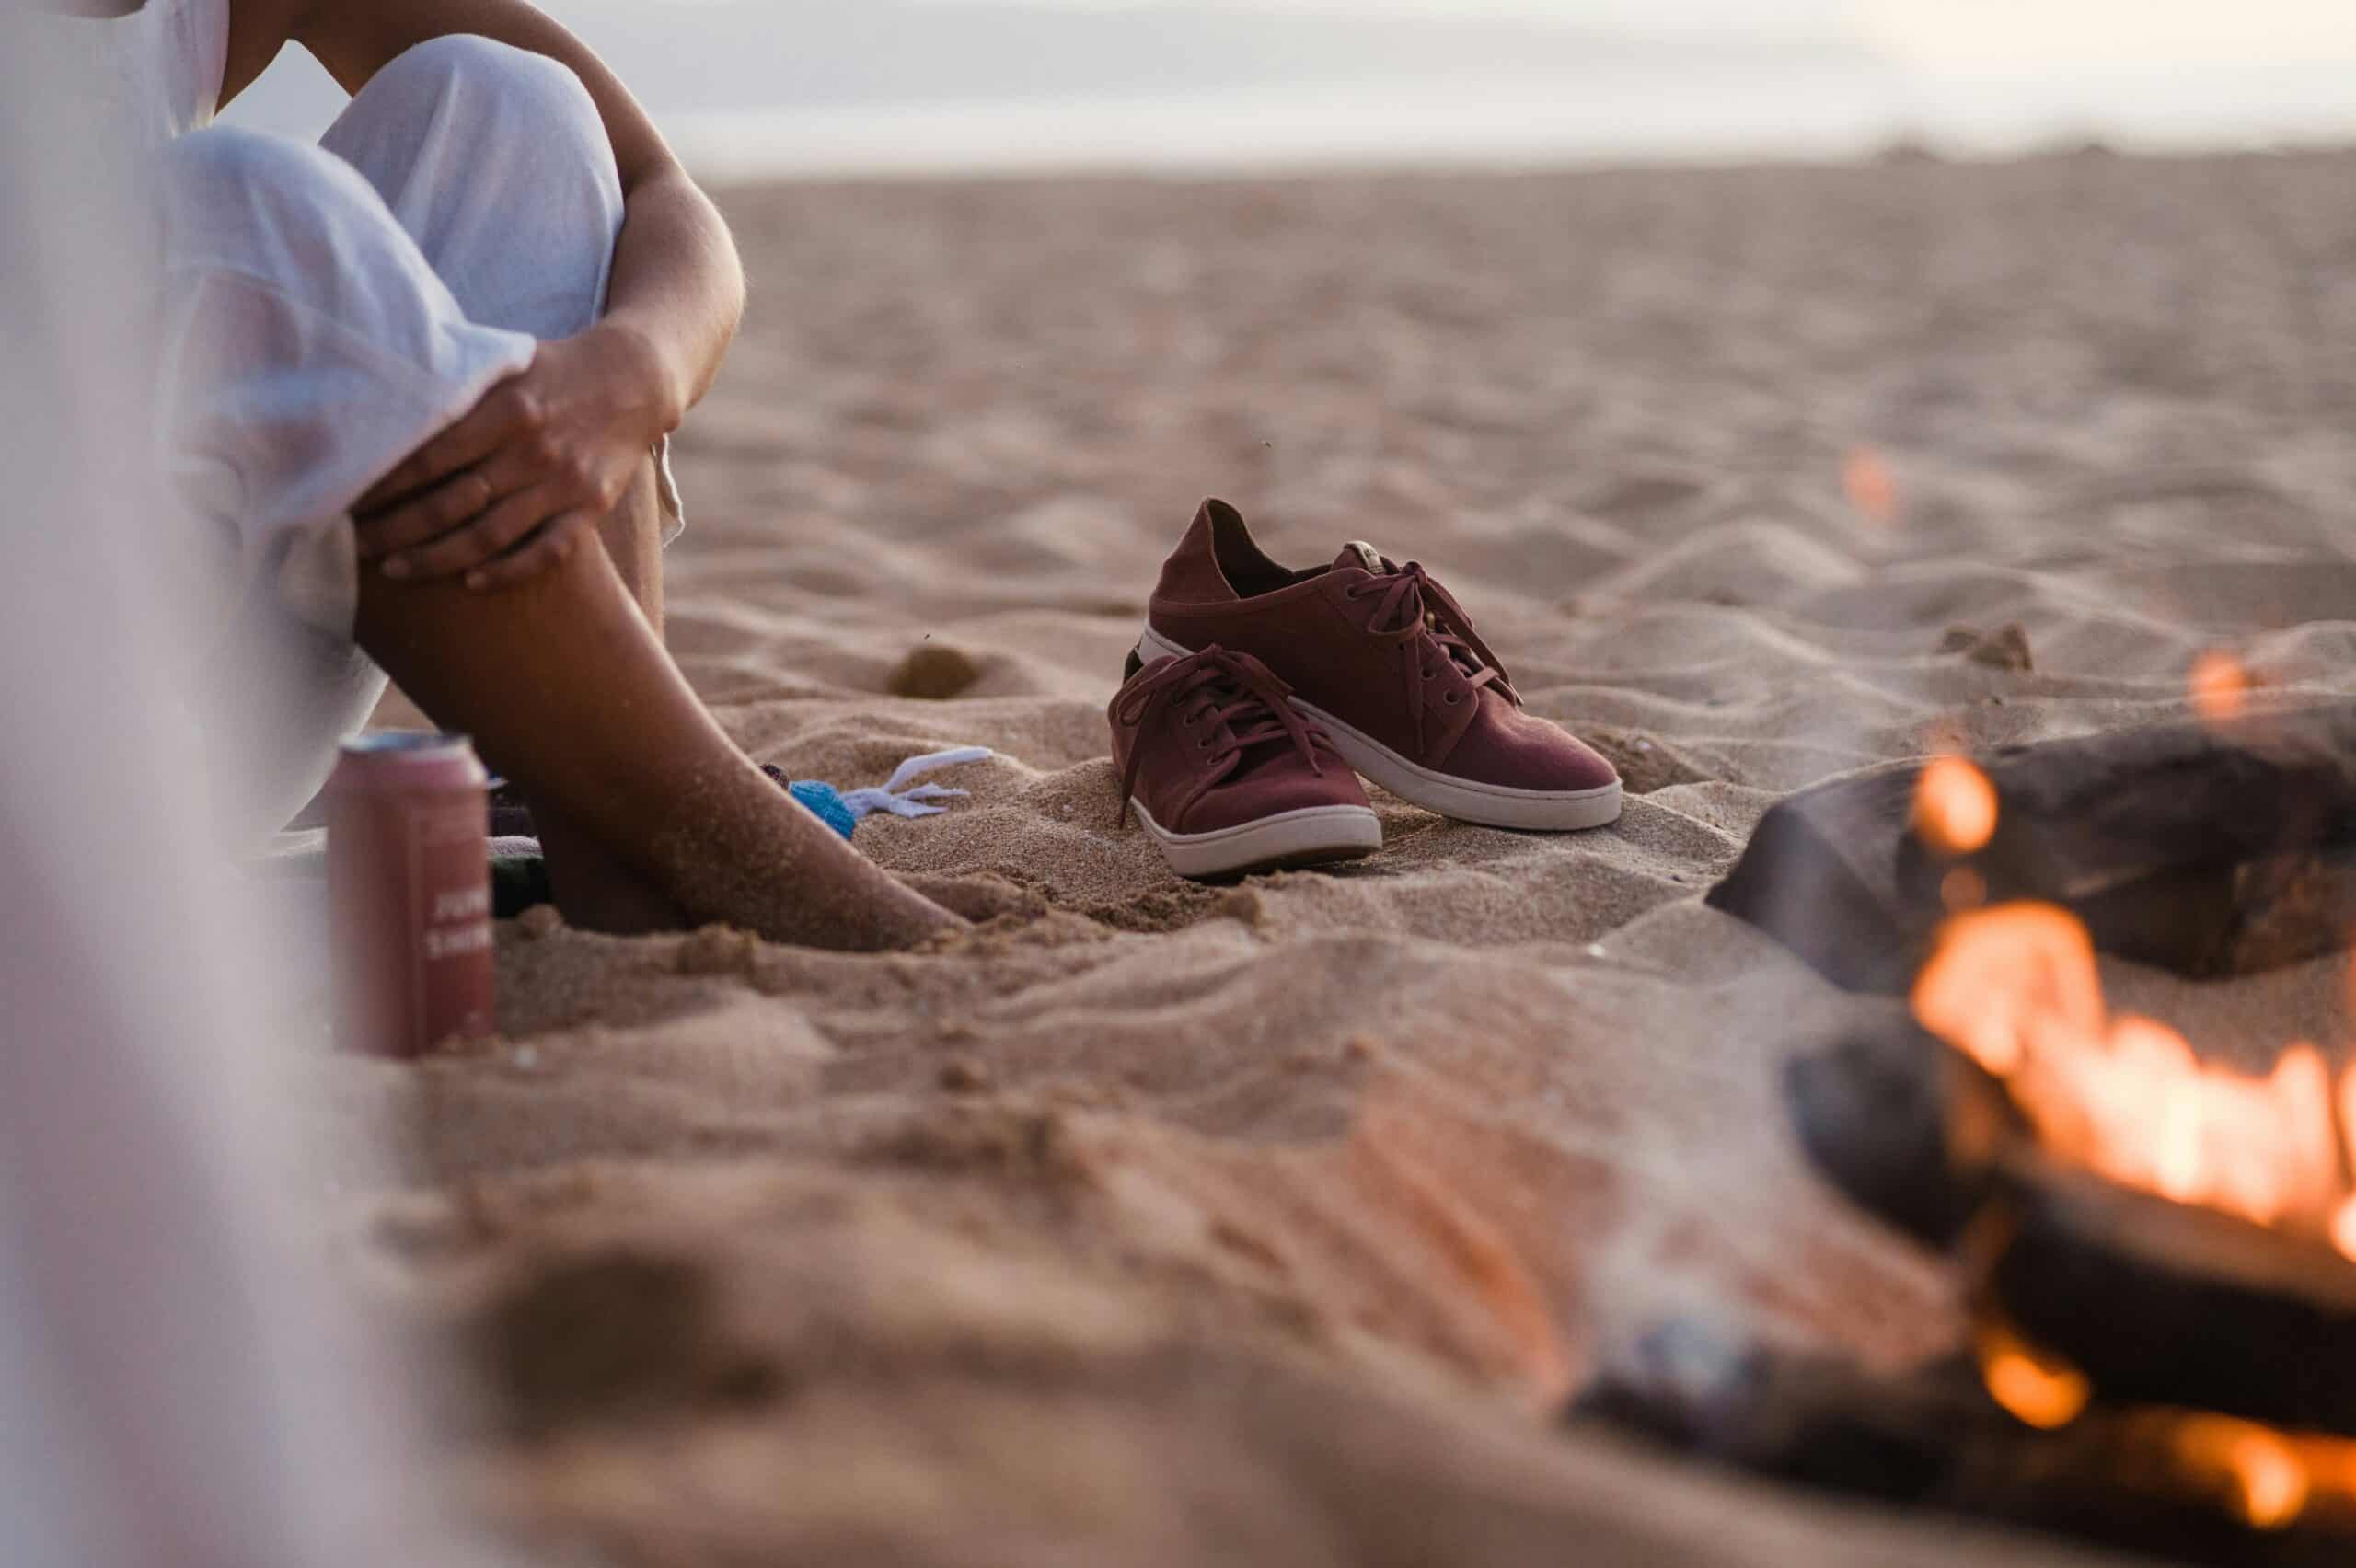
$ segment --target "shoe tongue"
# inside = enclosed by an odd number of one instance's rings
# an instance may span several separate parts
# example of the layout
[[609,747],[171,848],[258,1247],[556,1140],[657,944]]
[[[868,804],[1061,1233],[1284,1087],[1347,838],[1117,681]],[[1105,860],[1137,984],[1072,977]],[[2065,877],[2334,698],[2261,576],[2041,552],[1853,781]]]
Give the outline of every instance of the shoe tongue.
[[1365,541],[1352,541],[1345,545],[1334,564],[1335,570],[1357,568],[1379,575],[1386,573],[1391,568],[1379,550]]

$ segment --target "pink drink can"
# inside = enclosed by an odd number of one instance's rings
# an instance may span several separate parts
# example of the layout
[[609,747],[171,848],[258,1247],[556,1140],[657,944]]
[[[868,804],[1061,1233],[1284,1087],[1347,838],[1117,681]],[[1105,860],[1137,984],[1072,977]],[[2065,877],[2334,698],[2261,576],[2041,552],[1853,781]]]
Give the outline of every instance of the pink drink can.
[[494,1029],[494,952],[487,823],[488,776],[465,736],[386,732],[346,742],[328,786],[329,876],[335,974],[336,1036],[342,1048],[387,1058],[414,1059],[451,1038],[485,1035]]

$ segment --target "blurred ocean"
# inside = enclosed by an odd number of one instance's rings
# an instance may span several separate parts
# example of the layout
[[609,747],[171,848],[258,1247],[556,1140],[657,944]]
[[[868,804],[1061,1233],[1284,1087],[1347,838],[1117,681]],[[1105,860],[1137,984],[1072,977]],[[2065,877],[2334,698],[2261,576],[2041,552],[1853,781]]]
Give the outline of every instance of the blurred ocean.
[[[1842,158],[1909,143],[1969,156],[2099,141],[2124,147],[2186,148],[2345,139],[2356,131],[2346,63],[2100,65],[1944,71],[1890,57],[1805,6],[1778,28],[1578,27],[1544,14],[1299,10],[1184,0],[1086,9],[1000,0],[543,0],[618,67],[697,169],[709,178],[1133,169],[1176,173],[1307,168]],[[341,97],[301,51],[293,49],[229,115],[247,124],[316,135]]]

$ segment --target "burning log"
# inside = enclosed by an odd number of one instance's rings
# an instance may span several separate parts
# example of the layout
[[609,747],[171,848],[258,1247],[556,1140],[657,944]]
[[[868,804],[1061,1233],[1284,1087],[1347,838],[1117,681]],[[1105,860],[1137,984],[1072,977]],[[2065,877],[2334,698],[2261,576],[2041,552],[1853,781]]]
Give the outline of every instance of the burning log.
[[2356,1436],[2356,1264],[2327,1245],[2223,1212],[2131,1190],[2039,1151],[2000,1084],[1958,1053],[1908,1026],[1844,1040],[1792,1067],[1785,1087],[1796,1127],[1813,1160],[1856,1203],[1926,1244],[1961,1255],[1969,1290],[2032,1342],[2067,1359],[2106,1400],[2189,1406],[2291,1427]]
[[2285,1040],[2263,1074],[2203,1060],[2194,1043],[2160,1020],[2115,1013],[2104,995],[2096,948],[2198,974],[2239,973],[2340,948],[2356,902],[2356,707],[2248,718],[2236,667],[2211,670],[2199,686],[2206,724],[2032,748],[1978,766],[1953,756],[1827,788],[1778,808],[1713,902],[1760,923],[1853,989],[1907,989],[1911,1008],[1793,1066],[1785,1088],[1798,1133],[1817,1163],[1859,1202],[1954,1258],[1975,1327],[1970,1356],[1896,1380],[1817,1359],[1703,1350],[1669,1336],[1612,1366],[1588,1409],[1758,1471],[2230,1562],[2343,1562],[2356,1548],[2356,1065],[2336,1069],[2314,1044]]
[[[1669,1333],[1615,1361],[1583,1409],[1758,1472],[1852,1493],[1960,1510],[2217,1563],[2340,1563],[2356,1552],[2356,1262],[2346,1234],[2286,1228],[2296,1194],[2265,1182],[2217,1191],[2220,1201],[2289,1194],[2271,1219],[2140,1190],[2098,1173],[2050,1137],[2098,1132],[2101,1119],[2032,1118],[2015,1084],[1985,1069],[1989,1060],[2024,1070],[2038,1052],[2117,1054],[2119,1033],[2160,1029],[2148,1020],[2109,1019],[2092,973],[2092,947],[2060,911],[2028,908],[1958,919],[1917,990],[1917,1012],[1966,1036],[1949,1044],[1897,1018],[1794,1066],[1786,1081],[1795,1118],[1811,1154],[1854,1198],[1953,1256],[1977,1327],[1976,1355],[1892,1379],[1822,1359],[1700,1348]],[[2306,1076],[2301,1070],[2248,1079],[2200,1068],[2167,1082],[2168,1092],[2246,1108]],[[2334,1119],[2320,1062],[2292,1104],[2306,1104],[2356,1150],[2356,1112]],[[2209,1192],[2198,1166],[2177,1165],[2165,1124],[2149,1129],[2161,1179]],[[2350,1163],[2335,1159],[2321,1174],[2327,1207],[2343,1194]],[[1972,999],[1961,1027],[1946,1013],[1954,996]],[[2050,1081],[2099,1090],[2102,1080],[2062,1074]],[[2157,1122],[2200,1126],[2167,1111]]]
[[1992,1194],[1996,1146],[2017,1121],[1981,1069],[1901,1016],[1893,1016],[1885,1027],[1852,1034],[1819,1055],[1796,1057],[1784,1075],[1785,1096],[1798,1136],[1816,1165],[1861,1206],[1935,1250],[1952,1246]]
[[2016,1155],[2007,1159],[1995,1200],[1975,1223],[1964,1250],[1978,1289],[2030,1341],[2065,1358],[2108,1401],[2195,1408],[2286,1428],[2356,1437],[2356,1268],[2334,1250],[2213,1210],[2135,1192],[2042,1158]]
[[2038,1431],[1993,1400],[1969,1357],[1948,1358],[1899,1376],[1881,1376],[1834,1357],[1735,1341],[1679,1322],[1609,1354],[1598,1380],[1566,1414],[1571,1424],[1605,1423],[1751,1473],[1854,1496],[2061,1532],[2109,1545],[2223,1568],[2341,1568],[2356,1551],[2356,1446],[2277,1436],[2240,1424],[2165,1409],[2098,1406],[2057,1430]]
[[[1785,1087],[1796,1127],[1812,1158],[1854,1201],[1928,1244],[1958,1254],[1974,1306],[2069,1365],[2104,1400],[2187,1406],[2297,1429],[2356,1436],[2356,1268],[2344,1236],[2317,1228],[2304,1230],[2125,1185],[2042,1142],[2005,1083],[1918,1028],[1894,1020],[1888,1031],[1844,1040],[1792,1067]],[[2336,1160],[2325,1173],[2324,1209],[2342,1200],[2345,1168]]]
[[1761,928],[1836,984],[1853,991],[1900,994],[1909,987],[1938,925],[1958,905],[2032,900],[2063,906],[2085,924],[2100,951],[2199,976],[2246,974],[2313,957],[2341,946],[2356,912],[2356,704],[2346,704],[2123,732],[2001,752],[1981,765],[1999,805],[1983,841],[1961,845],[1924,839],[1918,806],[1932,763],[1885,769],[1805,791],[1768,812],[1734,871],[1709,894],[1709,904]]

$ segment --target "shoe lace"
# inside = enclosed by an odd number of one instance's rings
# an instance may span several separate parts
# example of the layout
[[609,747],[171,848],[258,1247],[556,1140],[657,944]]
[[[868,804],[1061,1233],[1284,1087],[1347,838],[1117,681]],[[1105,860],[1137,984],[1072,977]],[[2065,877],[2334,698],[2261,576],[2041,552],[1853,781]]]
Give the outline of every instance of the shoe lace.
[[1408,656],[1402,665],[1419,749],[1426,742],[1426,685],[1438,675],[1441,662],[1451,663],[1464,674],[1472,690],[1493,686],[1518,708],[1522,702],[1501,662],[1478,635],[1463,607],[1417,562],[1414,561],[1344,591],[1345,599],[1381,596],[1366,628],[1370,637],[1400,647]]
[[[1289,704],[1290,687],[1256,658],[1213,645],[1188,656],[1163,661],[1126,690],[1115,712],[1121,722],[1145,731],[1165,711],[1174,711],[1183,725],[1205,729],[1200,744],[1220,777],[1252,746],[1289,741],[1320,778],[1323,775],[1319,747],[1331,744]],[[1133,745],[1123,780],[1120,824],[1126,825],[1146,748]]]

